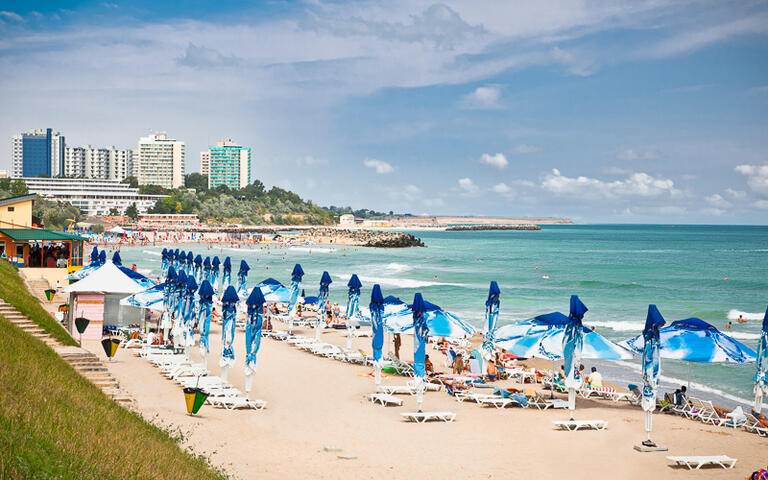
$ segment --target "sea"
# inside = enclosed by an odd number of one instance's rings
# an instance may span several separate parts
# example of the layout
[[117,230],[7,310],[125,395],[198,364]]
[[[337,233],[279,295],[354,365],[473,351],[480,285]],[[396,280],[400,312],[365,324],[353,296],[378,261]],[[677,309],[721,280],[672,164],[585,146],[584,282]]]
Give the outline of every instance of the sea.
[[[667,322],[696,316],[723,330],[729,321],[733,323],[728,335],[755,349],[768,299],[768,226],[624,225],[544,225],[540,231],[409,231],[423,240],[425,248],[386,249],[327,245],[228,247],[187,244],[180,248],[205,256],[231,257],[234,276],[242,258],[251,266],[248,283],[252,285],[270,276],[288,285],[294,264],[300,263],[306,273],[302,285],[308,295],[316,295],[323,270],[331,274],[330,300],[345,308],[348,278],[355,272],[363,283],[361,303],[365,304],[373,284],[379,283],[385,295],[395,295],[410,304],[415,293],[470,322],[481,331],[484,327],[484,305],[491,280],[497,281],[501,290],[500,325],[528,319],[536,315],[556,311],[568,313],[570,295],[577,294],[589,309],[583,323],[611,340],[620,341],[641,333],[649,304],[656,304]],[[730,407],[752,405],[754,364],[698,364],[662,359],[662,391],[672,391],[681,385],[690,384],[692,393]],[[626,361],[586,361],[586,367],[597,366],[604,378],[618,384],[642,384],[639,358]],[[154,278],[160,275],[161,246],[124,247],[120,250],[124,265],[136,264],[139,271]],[[736,323],[741,314],[747,323]]]

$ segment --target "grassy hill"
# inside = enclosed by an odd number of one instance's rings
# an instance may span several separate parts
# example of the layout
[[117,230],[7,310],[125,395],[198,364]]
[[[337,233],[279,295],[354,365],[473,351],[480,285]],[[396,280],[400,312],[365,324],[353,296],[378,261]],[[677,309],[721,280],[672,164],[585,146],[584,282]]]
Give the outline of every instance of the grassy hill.
[[[170,478],[199,479],[219,479],[225,476],[210,468],[205,461],[182,450],[168,434],[143,420],[140,416],[117,405],[79,374],[46,345],[22,331],[0,315],[0,433],[0,478],[19,479],[38,479],[69,478],[101,480],[131,478],[141,479]],[[11,299],[7,297],[9,273],[8,266],[2,264],[1,297],[23,310],[13,299],[22,298],[25,304],[30,301],[18,292]],[[26,292],[26,288],[17,282],[10,286]],[[25,310],[35,310],[31,305],[25,305]]]

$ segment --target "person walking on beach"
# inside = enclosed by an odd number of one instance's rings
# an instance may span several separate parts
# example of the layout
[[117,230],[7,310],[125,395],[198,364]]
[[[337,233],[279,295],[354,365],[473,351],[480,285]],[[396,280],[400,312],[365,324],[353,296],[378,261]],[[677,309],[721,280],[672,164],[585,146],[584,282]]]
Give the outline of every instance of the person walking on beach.
[[399,353],[401,345],[401,337],[399,333],[396,333],[394,339],[395,356],[398,360],[400,358]]

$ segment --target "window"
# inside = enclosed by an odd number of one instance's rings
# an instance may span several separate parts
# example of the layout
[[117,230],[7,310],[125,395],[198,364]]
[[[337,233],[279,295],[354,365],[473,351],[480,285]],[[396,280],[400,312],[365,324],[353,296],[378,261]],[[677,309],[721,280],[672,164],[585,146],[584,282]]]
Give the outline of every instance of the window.
[[15,211],[15,207],[8,206],[10,207],[7,208],[9,212],[11,212]]

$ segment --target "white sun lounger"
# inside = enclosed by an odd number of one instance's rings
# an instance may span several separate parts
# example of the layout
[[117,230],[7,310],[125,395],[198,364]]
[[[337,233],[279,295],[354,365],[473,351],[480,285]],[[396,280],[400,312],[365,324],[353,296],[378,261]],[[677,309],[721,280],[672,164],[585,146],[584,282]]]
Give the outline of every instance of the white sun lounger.
[[377,387],[377,393],[383,393],[391,395],[403,394],[416,395],[416,388],[405,385],[381,385]]
[[401,413],[401,416],[406,419],[418,423],[425,423],[431,420],[447,422],[452,422],[456,419],[456,414],[452,412],[413,412],[409,413]]
[[756,433],[760,436],[768,436],[768,428],[764,427],[757,419],[754,415],[750,414],[751,415],[746,415],[746,419],[744,427],[747,431],[752,433]]
[[500,409],[512,405],[516,405],[524,407],[521,403],[511,398],[507,398],[494,396],[489,396],[485,398],[478,398],[476,403],[486,406],[494,406]]
[[393,405],[402,406],[403,400],[392,395],[384,393],[375,393],[369,394],[366,397],[371,400],[371,402],[375,404],[378,401],[382,406],[386,406]]
[[244,408],[251,408],[259,410],[263,410],[266,406],[267,402],[260,400],[250,400],[244,397],[209,397],[207,400],[211,405],[225,408],[229,410]]
[[607,426],[607,422],[602,420],[569,420],[567,421],[553,421],[552,423],[557,426],[563,429],[570,431],[575,431],[584,428],[588,429],[592,428],[596,430],[604,430]]
[[684,465],[691,469],[699,469],[705,465],[718,465],[725,469],[726,468],[734,468],[737,459],[731,458],[725,455],[721,455],[717,456],[668,456],[667,459],[674,462],[678,465]]
[[[423,384],[425,388],[425,391],[439,391],[443,388],[441,384],[428,382],[424,382]],[[416,380],[406,381],[406,386],[410,387],[415,388]]]

